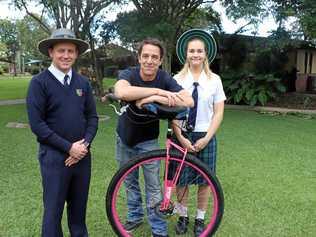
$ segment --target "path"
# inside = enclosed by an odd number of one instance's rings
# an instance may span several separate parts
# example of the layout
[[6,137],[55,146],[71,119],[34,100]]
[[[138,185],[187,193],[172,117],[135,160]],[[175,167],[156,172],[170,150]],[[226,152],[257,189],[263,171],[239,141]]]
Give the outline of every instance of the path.
[[[231,109],[242,110],[256,111],[260,112],[262,111],[266,112],[270,112],[289,113],[295,113],[312,114],[316,114],[316,110],[309,110],[293,109],[274,107],[253,106],[241,105],[225,105],[225,108]],[[0,106],[3,105],[9,105],[24,104],[26,103],[25,99],[18,99],[14,100],[0,100]]]
[[24,104],[26,103],[25,99],[16,99],[14,100],[0,100],[0,106],[3,105],[13,105],[20,104]]
[[225,105],[225,108],[232,109],[241,110],[245,110],[261,112],[275,112],[287,114],[288,113],[297,113],[308,114],[313,115],[311,114],[316,114],[316,110],[310,110],[296,109],[292,109],[276,107],[272,107],[256,106],[238,105]]

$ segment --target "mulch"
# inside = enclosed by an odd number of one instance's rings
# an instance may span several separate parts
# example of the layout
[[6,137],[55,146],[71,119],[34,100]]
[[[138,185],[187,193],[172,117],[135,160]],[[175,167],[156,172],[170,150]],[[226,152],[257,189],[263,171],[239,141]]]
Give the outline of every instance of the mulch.
[[268,102],[265,106],[272,107],[276,107],[292,109],[307,110],[316,110],[316,94],[308,94],[302,93],[292,92],[290,93],[286,93],[280,96],[276,99],[273,101]]

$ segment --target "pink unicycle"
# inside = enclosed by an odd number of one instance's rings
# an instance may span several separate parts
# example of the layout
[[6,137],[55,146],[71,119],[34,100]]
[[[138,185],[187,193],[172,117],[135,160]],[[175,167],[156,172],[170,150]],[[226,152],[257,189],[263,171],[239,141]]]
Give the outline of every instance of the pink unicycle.
[[[186,152],[188,151],[175,143],[172,139],[172,130],[168,128],[166,143],[166,149],[152,151],[144,153],[136,157],[120,168],[113,177],[108,187],[106,195],[106,210],[108,219],[115,233],[119,236],[126,237],[133,236],[137,237],[146,236],[150,236],[151,228],[145,214],[141,224],[132,232],[125,229],[125,224],[127,220],[128,211],[126,194],[127,190],[133,190],[139,192],[144,210],[146,210],[145,178],[142,172],[142,166],[159,162],[160,166],[159,175],[161,191],[161,200],[149,200],[150,208],[154,209],[155,213],[167,222],[169,236],[176,236],[175,230],[175,226],[179,218],[177,204],[182,199],[181,195],[177,195],[176,190],[177,185],[181,185],[181,180],[189,173],[183,171],[187,169],[194,172],[195,176],[191,179],[192,183],[197,179],[208,187],[208,197],[205,221],[205,227],[204,232],[199,236],[204,237],[211,236],[215,233],[219,226],[221,221],[224,209],[224,198],[220,183],[213,173],[200,161],[193,155]],[[149,110],[149,115],[156,119],[168,119],[170,124],[173,119],[179,119],[186,112],[186,108],[171,108],[155,104],[150,104],[145,108]],[[193,229],[195,213],[197,208],[197,185],[191,184],[190,191],[186,197],[188,205],[188,214],[190,221],[187,233],[180,236],[193,236]],[[138,172],[139,177],[138,184],[126,186],[125,181],[128,176],[134,171]],[[139,199],[134,201],[139,203]]]

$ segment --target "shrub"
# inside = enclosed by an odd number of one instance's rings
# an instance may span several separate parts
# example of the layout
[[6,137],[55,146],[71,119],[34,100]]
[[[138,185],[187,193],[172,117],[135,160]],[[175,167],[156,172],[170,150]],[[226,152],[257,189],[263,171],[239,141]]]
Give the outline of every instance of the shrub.
[[240,104],[245,104],[253,106],[257,104],[265,105],[269,100],[276,98],[278,93],[282,93],[286,91],[286,87],[281,83],[281,79],[275,77],[271,74],[261,75],[263,74],[254,75],[242,73],[238,74],[228,73],[230,74],[222,75],[224,88],[227,98],[227,103]]
[[33,65],[26,67],[26,72],[28,72],[32,75],[35,75],[39,73],[40,71],[40,67],[36,65]]
[[117,72],[119,68],[117,67],[119,66],[113,65],[111,66],[109,66],[105,67],[104,72],[104,76],[107,77],[115,77],[117,76]]
[[0,74],[8,73],[9,71],[9,64],[8,63],[4,63],[2,64],[1,62],[0,69]]
[[263,49],[259,51],[256,55],[254,64],[256,72],[259,74],[274,73],[281,73],[289,60],[287,55],[287,51],[283,50],[280,50],[276,48],[269,48],[267,49]]
[[228,68],[235,71],[241,69],[247,57],[248,53],[248,48],[246,42],[241,38],[236,35],[233,35],[229,37],[228,38],[225,43],[225,50],[230,53],[226,55],[225,54],[225,58]]

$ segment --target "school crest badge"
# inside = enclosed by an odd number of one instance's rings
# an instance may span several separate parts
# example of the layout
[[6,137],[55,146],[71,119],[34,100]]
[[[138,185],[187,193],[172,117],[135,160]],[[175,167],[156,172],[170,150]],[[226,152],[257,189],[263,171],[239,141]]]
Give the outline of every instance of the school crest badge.
[[81,89],[76,89],[76,94],[81,97],[82,95],[83,97],[83,90]]

